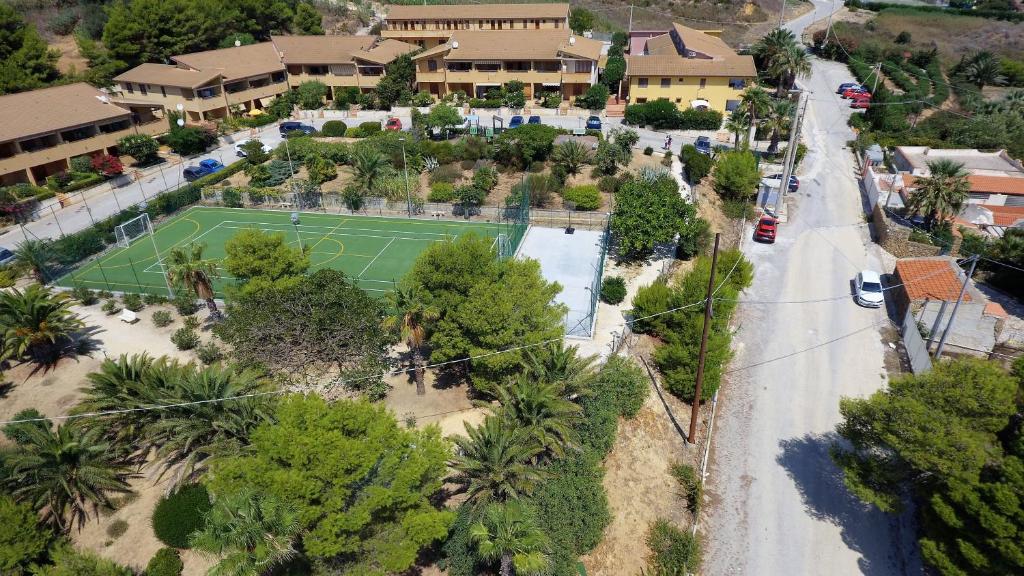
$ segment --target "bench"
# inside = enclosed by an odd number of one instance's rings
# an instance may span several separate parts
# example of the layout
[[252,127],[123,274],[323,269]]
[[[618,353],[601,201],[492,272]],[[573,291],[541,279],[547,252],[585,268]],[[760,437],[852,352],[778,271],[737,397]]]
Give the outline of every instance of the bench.
[[139,321],[139,319],[136,313],[126,308],[124,308],[119,316],[120,321],[132,324]]

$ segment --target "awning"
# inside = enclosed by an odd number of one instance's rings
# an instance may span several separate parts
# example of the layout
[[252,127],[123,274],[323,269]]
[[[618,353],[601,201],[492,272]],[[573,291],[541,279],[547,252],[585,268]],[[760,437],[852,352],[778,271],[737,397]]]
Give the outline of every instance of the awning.
[[559,87],[562,85],[559,83],[542,83],[542,86],[547,87]]
[[269,106],[274,99],[274,97],[262,97],[264,98],[259,98],[259,102],[264,106]]
[[710,104],[707,100],[701,99],[696,99],[690,102],[691,108],[710,108]]
[[499,83],[490,83],[478,82],[477,81],[476,86],[491,86],[496,87],[502,85]]

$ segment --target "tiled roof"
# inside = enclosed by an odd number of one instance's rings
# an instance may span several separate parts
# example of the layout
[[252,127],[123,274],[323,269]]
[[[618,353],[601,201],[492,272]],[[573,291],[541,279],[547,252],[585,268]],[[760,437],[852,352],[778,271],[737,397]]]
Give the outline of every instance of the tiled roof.
[[997,226],[1010,227],[1018,221],[1024,219],[1024,207],[1003,206],[991,205],[981,205],[986,209],[991,210],[993,217],[993,224]]
[[419,50],[419,46],[392,39],[386,39],[369,49],[365,49],[352,53],[355,58],[382,65],[390,63],[399,56]]
[[308,35],[310,36],[272,36],[271,40],[281,57],[284,64],[296,64],[319,65],[350,63],[354,52],[367,49],[374,44],[376,37],[368,36]]
[[[970,192],[984,194],[1024,195],[1024,177],[981,175],[972,174],[967,176],[970,187]],[[916,188],[916,184],[919,177],[903,172],[901,176],[905,188],[912,190]]]
[[107,120],[126,119],[130,117],[129,111],[114,104],[107,103],[99,99],[105,94],[85,83],[75,83],[13,94],[0,96],[0,141],[8,141],[28,137]]
[[284,70],[284,66],[281,62],[279,55],[272,42],[263,42],[255,44],[186,54],[172,57],[174,61],[197,70],[220,72],[224,77],[225,82],[248,77],[261,75]]
[[201,71],[163,64],[143,63],[115,77],[114,81],[119,81],[189,88],[195,88],[216,80],[220,75],[219,71],[213,70]]
[[[937,258],[897,259],[895,270],[903,287],[912,302],[927,299],[933,300],[956,301],[961,289],[963,279],[956,271],[954,262],[945,257]],[[971,297],[969,292],[965,292],[964,301],[970,301]]]
[[735,51],[719,37],[714,34],[681,25],[677,23],[673,23],[674,30],[682,39],[686,49],[711,56],[728,56],[735,55]]
[[690,76],[747,78],[756,76],[756,70],[752,56],[739,55],[718,59],[685,58],[680,56],[664,55],[633,56],[626,56],[627,64],[627,75],[631,77],[636,76]]
[[[445,59],[450,60],[556,60],[560,58],[560,52],[596,61],[600,58],[601,42],[572,35],[570,31],[565,29],[541,29],[539,30],[517,30],[499,34],[488,31],[455,31],[447,43],[416,55],[416,59],[447,52]],[[456,42],[458,47],[454,48]]]
[[535,3],[531,4],[471,4],[449,5],[388,5],[386,19],[393,20],[448,19],[512,19],[535,18],[567,18],[569,11],[569,3]]

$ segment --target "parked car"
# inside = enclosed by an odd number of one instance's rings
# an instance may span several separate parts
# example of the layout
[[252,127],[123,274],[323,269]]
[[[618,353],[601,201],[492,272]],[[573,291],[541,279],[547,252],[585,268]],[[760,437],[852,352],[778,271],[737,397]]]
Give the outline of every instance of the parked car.
[[3,266],[13,262],[17,257],[15,253],[10,250],[6,248],[0,248],[0,266]]
[[[236,144],[234,148],[237,156],[241,157],[245,157],[246,153],[243,147],[255,139],[247,139]],[[267,144],[261,142],[262,151],[268,154],[273,150]]]
[[286,137],[289,132],[299,131],[307,135],[316,132],[316,130],[313,126],[299,122],[291,121],[286,122],[282,122],[279,127],[279,131],[282,137]]
[[533,115],[535,116],[530,116],[527,121],[528,124],[542,124],[540,116]]
[[387,119],[385,124],[384,129],[390,131],[398,131],[402,130],[402,123],[400,119],[396,117],[391,117]]
[[602,124],[600,118],[597,116],[590,116],[586,122],[586,129],[591,130],[602,130]]
[[712,155],[712,150],[711,141],[709,137],[705,136],[699,136],[695,142],[695,146],[698,152],[707,155]]
[[851,99],[850,108],[861,109],[867,109],[870,105],[871,100],[870,96],[866,95],[857,95]]
[[852,98],[856,95],[865,95],[870,98],[871,94],[865,87],[861,86],[858,87],[850,88],[846,90],[842,93],[842,97],[847,99]]
[[215,173],[226,168],[223,164],[217,160],[213,159],[202,160],[197,166],[189,166],[183,170],[183,174],[186,180],[190,182],[194,181],[204,176]]
[[856,302],[861,305],[867,307],[876,308],[881,307],[884,303],[883,289],[880,276],[877,272],[870,270],[863,270],[856,275],[855,282],[855,290]]
[[[789,192],[796,192],[799,188],[799,180],[795,175],[791,175],[789,179]],[[772,180],[781,180],[782,176],[781,172],[764,177],[765,179]]]
[[519,115],[514,115],[511,119],[508,126],[509,129],[513,129],[518,127],[523,124],[523,117]]
[[836,92],[838,94],[842,94],[850,89],[859,89],[868,90],[865,86],[855,82],[850,83],[844,83],[840,84]]
[[755,228],[753,238],[756,242],[775,243],[778,221],[774,218],[770,216],[762,216],[759,220]]

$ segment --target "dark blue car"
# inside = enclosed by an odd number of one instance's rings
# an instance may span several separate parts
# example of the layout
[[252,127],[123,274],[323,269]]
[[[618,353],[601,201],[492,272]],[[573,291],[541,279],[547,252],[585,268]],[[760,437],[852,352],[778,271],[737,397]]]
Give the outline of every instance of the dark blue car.
[[513,129],[518,127],[523,124],[523,116],[517,115],[512,117],[509,123],[509,129]]
[[590,116],[586,122],[586,129],[591,130],[601,130],[602,126],[600,118],[597,116]]
[[697,151],[703,154],[707,155],[711,155],[712,151],[711,142],[710,138],[706,136],[700,136],[696,139],[695,146]]
[[190,182],[194,181],[204,176],[215,173],[226,168],[223,164],[217,160],[213,159],[208,159],[200,162],[198,166],[190,166],[184,169],[183,174],[186,180]]
[[282,137],[286,137],[289,132],[301,132],[308,135],[317,131],[313,126],[294,121],[288,121],[286,122],[282,122],[279,127],[279,131]]
[[542,124],[540,116],[533,115],[535,116],[529,116],[527,123],[530,124]]

